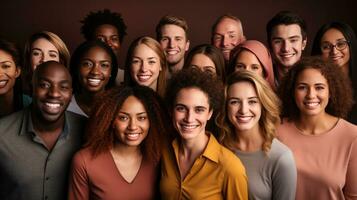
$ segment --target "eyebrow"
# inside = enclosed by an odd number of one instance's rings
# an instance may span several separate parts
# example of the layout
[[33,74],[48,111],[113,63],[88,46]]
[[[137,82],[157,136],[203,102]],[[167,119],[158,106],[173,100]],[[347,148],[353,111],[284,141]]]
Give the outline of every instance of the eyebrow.
[[[43,52],[43,50],[39,48],[32,48],[32,50],[35,50]],[[48,51],[54,53],[59,54],[56,50],[50,50]]]
[[146,58],[149,59],[159,59],[156,57],[148,57],[150,58]]
[[[131,114],[123,111],[120,111],[118,112],[126,115],[130,115]],[[136,115],[138,115],[147,114],[146,110],[145,112],[136,113]]]
[[16,64],[12,61],[10,60],[7,60],[0,62],[2,64],[8,63],[12,64]]

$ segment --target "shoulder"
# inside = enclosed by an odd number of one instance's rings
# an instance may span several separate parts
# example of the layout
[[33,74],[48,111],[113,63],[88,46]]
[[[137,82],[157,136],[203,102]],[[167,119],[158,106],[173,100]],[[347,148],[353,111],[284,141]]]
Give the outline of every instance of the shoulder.
[[282,168],[290,168],[295,169],[295,163],[293,154],[291,150],[285,145],[276,139],[274,139],[272,145],[272,146],[268,154],[270,162],[273,166],[274,167],[278,169],[278,170]]
[[343,132],[344,135],[348,135],[349,137],[353,137],[353,138],[357,137],[357,126],[343,119],[339,119],[339,121],[335,128],[333,129],[336,131]]
[[28,109],[23,109],[23,110],[16,112],[2,118],[0,118],[0,135],[4,135],[6,133],[17,131],[17,128],[21,128],[22,123],[23,125],[23,120],[24,120],[28,111]]
[[71,127],[83,129],[86,121],[87,121],[87,118],[84,117],[78,114],[74,113],[70,111],[66,111],[65,114],[67,121],[67,122],[70,126]]
[[88,165],[89,161],[92,159],[92,155],[90,149],[86,148],[84,148],[76,152],[73,158],[73,165],[78,167],[79,166],[84,166]]
[[224,171],[229,175],[240,176],[244,175],[245,177],[245,169],[240,159],[231,151],[225,147],[221,145],[220,144],[219,153],[220,153],[219,158],[219,164]]

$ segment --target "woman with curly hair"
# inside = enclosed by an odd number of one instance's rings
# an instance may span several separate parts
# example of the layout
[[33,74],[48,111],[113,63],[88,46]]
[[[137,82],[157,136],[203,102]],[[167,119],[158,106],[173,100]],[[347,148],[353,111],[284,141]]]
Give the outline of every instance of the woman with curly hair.
[[276,131],[276,127],[280,122],[280,101],[268,83],[259,75],[254,72],[244,70],[232,74],[227,81],[225,107],[219,115],[218,121],[221,128],[220,141],[225,146],[233,151],[242,161],[247,171],[249,199],[284,200],[294,200],[296,188],[296,169],[294,159],[291,151],[282,143],[275,139]]
[[220,199],[233,200],[248,199],[247,188],[247,180],[244,167],[239,159],[230,151],[218,143],[218,142],[211,132],[206,131],[206,125],[208,120],[212,117],[213,113],[218,111],[224,99],[222,82],[209,73],[201,71],[195,68],[190,68],[179,72],[173,75],[168,86],[166,94],[166,98],[172,118],[172,122],[176,130],[176,137],[170,145],[163,149],[162,168],[161,174],[160,189],[162,199],[170,200],[179,199]]
[[88,41],[84,42],[77,47],[72,55],[70,65],[70,70],[73,82],[73,96],[70,104],[66,110],[88,117],[91,113],[94,103],[104,91],[114,86],[117,72],[116,68],[117,64],[116,56],[108,45],[98,40]]
[[111,89],[105,92],[100,101],[96,104],[93,115],[90,117],[86,131],[86,143],[83,149],[76,153],[73,159],[72,170],[69,187],[69,200],[109,199],[157,199],[158,192],[159,162],[161,154],[162,145],[165,141],[165,134],[170,131],[168,124],[165,120],[167,119],[165,110],[159,96],[149,88],[141,86],[133,86],[135,87],[115,88]]
[[316,57],[309,58],[304,58],[291,69],[280,86],[279,90],[283,104],[283,109],[282,116],[285,118],[282,124],[278,129],[278,138],[293,151],[298,171],[296,198],[298,200],[313,199],[354,199],[357,195],[357,127],[343,119],[348,113],[352,105],[352,89],[342,70],[331,63]]
[[149,87],[156,91],[159,95],[163,97],[165,92],[167,75],[168,71],[168,67],[165,54],[162,48],[158,42],[154,39],[150,37],[144,36],[145,37],[140,37],[133,41],[130,46],[127,55],[125,67],[125,79],[124,83],[131,86],[136,85],[141,85]]
[[[97,39],[101,40],[109,46],[110,46],[119,60],[119,51],[125,37],[127,33],[126,32],[127,27],[120,13],[114,12],[108,9],[103,9],[105,10],[100,10],[95,12],[91,12],[80,22],[83,24],[81,28],[81,32],[87,41]],[[116,79],[117,86],[118,85],[122,84],[124,80],[124,73],[123,69],[119,68],[119,66],[117,70],[118,71]]]
[[188,68],[193,67],[197,68],[203,71],[206,71],[218,77],[224,82],[225,80],[225,65],[223,53],[217,48],[215,46],[208,44],[203,44],[195,47],[189,52],[185,61],[184,69]]
[[227,76],[228,76],[236,71],[245,70],[252,71],[260,75],[265,78],[265,80],[269,83],[271,87],[275,90],[274,74],[273,67],[272,59],[268,49],[266,48],[264,44],[256,40],[246,40],[234,48],[231,53],[229,64],[228,63]]

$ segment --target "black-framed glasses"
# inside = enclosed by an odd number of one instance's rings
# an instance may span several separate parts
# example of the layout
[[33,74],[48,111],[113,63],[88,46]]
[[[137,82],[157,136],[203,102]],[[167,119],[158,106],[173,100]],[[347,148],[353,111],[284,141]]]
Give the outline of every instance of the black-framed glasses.
[[332,44],[328,42],[326,42],[322,43],[320,47],[321,47],[321,51],[324,52],[329,52],[333,50],[333,48],[335,48],[340,51],[345,49],[349,45],[349,41],[343,40],[342,41],[338,41],[336,44]]

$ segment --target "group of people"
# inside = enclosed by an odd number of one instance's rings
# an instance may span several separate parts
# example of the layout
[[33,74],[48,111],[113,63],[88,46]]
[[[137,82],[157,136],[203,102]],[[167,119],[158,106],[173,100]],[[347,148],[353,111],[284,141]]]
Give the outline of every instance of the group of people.
[[89,13],[82,21],[81,32],[86,40],[70,54],[63,40],[54,33],[46,31],[34,33],[25,44],[23,56],[13,43],[0,38],[0,199],[215,199],[282,199],[357,199],[357,125],[357,107],[355,103],[357,96],[356,35],[350,26],[342,22],[333,22],[323,25],[316,34],[312,46],[311,56],[302,56],[307,44],[306,23],[301,17],[291,11],[280,11],[269,20],[266,27],[268,46],[244,35],[242,22],[235,16],[228,14],[222,15],[213,24],[210,44],[201,44],[190,49],[189,30],[185,19],[172,15],[164,15],[156,27],[156,39],[146,36],[135,39],[129,47],[124,66],[118,66],[119,49],[126,35],[126,26],[120,14],[106,9]]

